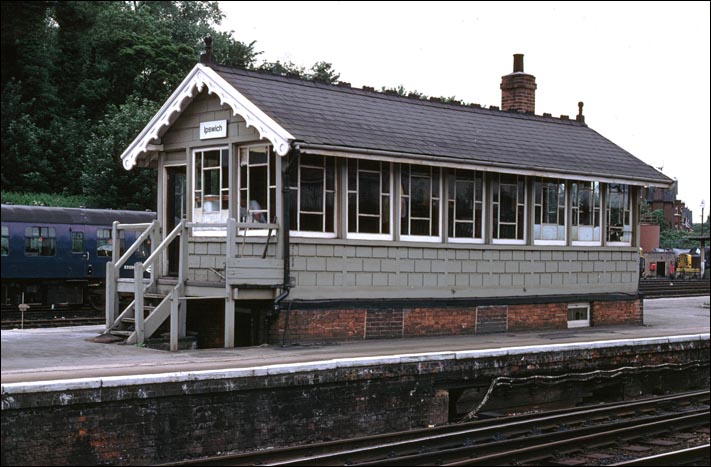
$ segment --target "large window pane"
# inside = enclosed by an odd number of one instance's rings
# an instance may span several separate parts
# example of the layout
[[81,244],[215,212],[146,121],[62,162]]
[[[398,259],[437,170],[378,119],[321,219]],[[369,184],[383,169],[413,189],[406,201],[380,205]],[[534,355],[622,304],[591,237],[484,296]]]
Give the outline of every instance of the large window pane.
[[494,176],[495,177],[492,183],[493,238],[496,240],[500,239],[507,240],[516,240],[523,241],[525,230],[525,204],[526,200],[525,189],[525,176],[507,175],[499,174]]
[[390,174],[389,163],[375,161],[355,160],[348,160],[348,233],[386,235],[390,233],[389,221],[390,217]]
[[629,185],[617,184],[609,184],[606,193],[607,231],[606,240],[609,242],[615,242],[630,243],[632,230],[630,224],[631,214],[630,191]]
[[576,181],[571,184],[571,240],[574,242],[588,242],[599,243],[601,238],[600,233],[600,187],[598,182],[588,182]]
[[401,236],[417,236],[434,237],[439,236],[439,210],[440,188],[440,168],[410,165],[401,165],[401,196],[402,202],[401,225]]
[[334,209],[335,189],[335,163],[333,158],[317,155],[305,154],[300,156],[297,167],[292,168],[289,180],[289,184],[291,200],[290,213],[291,223],[293,231],[306,232],[335,233],[334,223],[335,217]]
[[566,238],[565,219],[565,209],[566,187],[565,182],[558,180],[541,178],[537,178],[534,184],[534,240],[545,242],[564,242]]

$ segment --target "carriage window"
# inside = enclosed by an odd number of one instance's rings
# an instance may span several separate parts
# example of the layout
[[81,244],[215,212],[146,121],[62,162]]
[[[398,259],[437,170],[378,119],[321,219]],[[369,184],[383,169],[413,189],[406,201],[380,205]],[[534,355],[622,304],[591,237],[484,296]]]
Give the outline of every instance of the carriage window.
[[56,252],[56,242],[55,229],[52,227],[25,227],[25,256],[54,256]]
[[440,198],[440,168],[402,164],[401,169],[401,235],[404,240],[420,240],[424,237],[439,238]]
[[493,242],[504,243],[499,240],[511,243],[522,243],[525,239],[525,205],[526,201],[525,184],[525,176],[499,174],[498,176],[494,176],[492,186]]
[[348,238],[391,239],[390,228],[391,211],[390,206],[391,181],[390,172],[390,163],[385,162],[350,159],[348,163],[347,192]]
[[450,171],[448,179],[449,202],[449,234],[450,240],[458,241],[481,241],[483,237],[483,176],[481,172],[457,169]]
[[1,242],[1,252],[2,256],[7,256],[9,253],[9,228],[6,226],[2,226],[1,229],[2,233]]
[[72,246],[72,253],[83,253],[84,249],[84,232],[71,232]]
[[617,242],[626,244],[630,244],[632,231],[631,224],[631,210],[630,189],[629,185],[617,184],[611,184],[607,186],[606,199],[606,212],[607,230],[606,241],[613,243]]
[[586,244],[584,242],[599,244],[600,240],[600,188],[598,182],[573,182],[571,185],[571,210],[572,214],[571,225],[571,238],[574,244]]
[[565,219],[565,182],[558,180],[537,178],[534,185],[534,242],[542,244],[564,244],[566,238]]
[[292,231],[305,232],[334,233],[335,187],[335,160],[331,157],[303,154],[298,161],[298,168],[291,171],[289,180],[290,196],[290,227]]
[[[104,257],[112,257],[112,248],[111,229],[97,229],[97,256]],[[125,245],[124,230],[119,231],[120,247],[120,256],[125,252]]]

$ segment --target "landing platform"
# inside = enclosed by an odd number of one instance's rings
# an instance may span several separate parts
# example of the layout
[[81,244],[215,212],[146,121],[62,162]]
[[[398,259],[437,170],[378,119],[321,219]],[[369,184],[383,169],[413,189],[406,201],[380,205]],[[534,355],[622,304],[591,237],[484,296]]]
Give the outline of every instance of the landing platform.
[[269,346],[169,352],[126,345],[96,343],[87,341],[103,331],[103,326],[92,326],[23,330],[2,330],[2,357],[1,384],[65,380],[87,378],[124,377],[129,380],[136,375],[152,375],[213,370],[270,369],[289,367],[294,371],[303,364],[326,365],[330,362],[347,360],[352,363],[362,359],[365,364],[377,364],[378,358],[388,360],[400,356],[414,357],[427,354],[508,349],[531,346],[531,352],[562,344],[578,344],[682,336],[704,336],[708,340],[709,326],[709,297],[644,299],[644,326],[615,326],[580,328],[539,332],[524,332],[482,335],[373,340],[334,344],[306,346]]

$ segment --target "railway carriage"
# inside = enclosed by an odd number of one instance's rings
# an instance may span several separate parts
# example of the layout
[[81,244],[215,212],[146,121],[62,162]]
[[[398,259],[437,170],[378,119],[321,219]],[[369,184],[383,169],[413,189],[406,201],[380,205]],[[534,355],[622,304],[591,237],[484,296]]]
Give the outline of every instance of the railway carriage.
[[[54,307],[90,304],[96,308],[103,308],[106,263],[112,258],[112,223],[116,221],[129,224],[149,223],[155,219],[155,213],[151,212],[10,205],[2,205],[1,217],[2,241],[2,309],[17,309],[17,305],[21,303]],[[122,277],[133,277],[132,264],[148,256],[150,243],[145,241],[120,272]],[[132,231],[122,231],[119,237],[121,253],[135,241],[138,234]]]

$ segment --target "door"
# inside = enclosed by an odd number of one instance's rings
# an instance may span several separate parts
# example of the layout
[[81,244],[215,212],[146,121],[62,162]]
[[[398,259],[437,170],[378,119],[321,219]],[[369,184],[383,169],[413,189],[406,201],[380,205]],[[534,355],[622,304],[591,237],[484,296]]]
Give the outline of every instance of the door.
[[[186,175],[186,166],[171,166],[166,168],[166,176],[167,182],[166,186],[165,207],[165,235],[169,234],[181,220],[186,219],[187,198]],[[176,238],[168,247],[168,276],[178,277],[179,269],[179,239]]]

